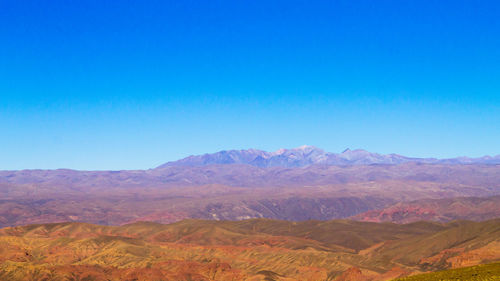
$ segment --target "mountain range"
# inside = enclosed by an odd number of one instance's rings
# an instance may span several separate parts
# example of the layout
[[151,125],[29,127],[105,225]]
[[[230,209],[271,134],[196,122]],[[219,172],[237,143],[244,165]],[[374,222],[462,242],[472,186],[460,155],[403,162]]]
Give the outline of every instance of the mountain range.
[[[112,171],[41,170],[0,171],[0,227],[38,223],[76,221],[109,225],[119,225],[143,220],[168,223],[190,218],[220,220],[239,220],[253,218],[266,218],[298,221],[311,219],[324,220],[348,218],[367,221],[387,221],[399,223],[407,223],[424,219],[444,222],[456,219],[482,220],[494,218],[499,213],[495,206],[500,203],[500,166],[493,161],[497,157],[485,157],[473,160],[424,160],[393,155],[381,155],[359,150],[347,150],[340,154],[331,154],[310,146],[269,153],[255,150],[229,151],[190,157],[152,169]],[[350,165],[326,165],[327,159],[340,159]],[[247,164],[261,162],[261,166]]]
[[256,149],[240,150],[225,150],[210,154],[190,156],[180,160],[169,162],[159,166],[158,168],[164,168],[170,166],[200,166],[224,164],[244,164],[259,167],[302,167],[312,165],[360,165],[383,164],[398,164],[411,162],[422,163],[451,164],[500,164],[500,155],[494,156],[485,156],[478,158],[460,157],[447,159],[427,158],[418,158],[408,157],[396,154],[379,154],[360,149],[353,150],[347,149],[340,153],[332,153],[313,146],[304,145],[293,149],[280,149],[274,152],[268,152]]
[[278,281],[308,280],[337,281],[361,280],[368,281],[389,280],[418,273],[492,263],[488,266],[440,273],[431,276],[471,276],[475,278],[495,278],[500,258],[500,162],[498,157],[439,159],[406,157],[394,154],[383,155],[360,150],[346,150],[338,155],[310,146],[268,152],[257,150],[233,150],[189,157],[151,169],[114,171],[38,170],[0,171],[0,238],[0,280],[154,280],[213,281],[217,280]]
[[[403,223],[427,219],[438,221],[458,219],[482,220],[492,218],[497,214],[494,204],[500,204],[500,178],[500,165],[490,164],[433,164],[409,162],[391,165],[359,165],[337,166],[315,165],[294,168],[280,167],[258,167],[242,164],[218,164],[203,166],[169,166],[149,170],[117,171],[36,170],[0,171],[0,227],[38,223],[76,221],[110,225],[119,225],[143,220],[167,223],[189,218],[223,220],[239,220],[251,218],[267,218],[297,221],[312,219],[323,220],[347,218],[370,221],[387,221]],[[486,198],[465,200],[464,197]],[[367,212],[372,212],[361,217],[355,216]],[[451,208],[441,208],[447,205]]]

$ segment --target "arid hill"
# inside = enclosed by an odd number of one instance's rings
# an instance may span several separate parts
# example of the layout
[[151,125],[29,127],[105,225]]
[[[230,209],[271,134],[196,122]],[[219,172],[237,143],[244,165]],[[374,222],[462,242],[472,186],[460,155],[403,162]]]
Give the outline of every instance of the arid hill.
[[261,219],[238,221],[214,221],[188,220],[166,225],[147,222],[142,222],[121,226],[104,226],[81,223],[65,223],[24,226],[0,229],[0,280],[227,280],[388,280],[416,273],[476,265],[500,260],[500,219],[481,222],[459,221],[448,223],[419,222],[405,225],[348,221],[315,221],[293,222]]
[[454,220],[471,220],[478,221],[492,219],[500,217],[500,196],[493,196],[484,198],[472,197],[449,198],[441,199],[425,199],[408,202],[401,202],[380,210],[373,210],[356,215],[350,218],[351,219],[362,221],[381,222],[408,223],[424,220],[428,220],[446,222]]

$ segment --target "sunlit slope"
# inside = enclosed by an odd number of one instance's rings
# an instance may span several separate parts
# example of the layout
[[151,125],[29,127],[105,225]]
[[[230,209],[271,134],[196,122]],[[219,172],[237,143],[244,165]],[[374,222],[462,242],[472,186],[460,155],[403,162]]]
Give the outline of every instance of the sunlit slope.
[[[448,223],[446,229],[427,235],[419,235],[406,239],[386,243],[376,250],[379,254],[393,257],[394,260],[401,263],[414,265],[418,264],[423,267],[429,267],[433,269],[442,269],[447,267],[451,264],[453,266],[460,266],[459,262],[456,253],[463,252],[477,252],[482,249],[484,250],[483,256],[485,256],[489,249],[498,249],[499,245],[500,233],[499,219],[482,222],[459,221]],[[427,259],[423,259],[423,257],[431,257]],[[492,258],[497,257],[493,254]]]
[[424,222],[402,225],[387,223],[371,223],[340,220],[292,222],[263,219],[242,221],[217,221],[187,220],[167,225],[146,222],[142,222],[121,226],[104,226],[81,223],[62,223],[5,228],[0,230],[0,280],[29,280],[30,276],[37,276],[36,280],[310,280],[379,280],[387,280],[417,272],[478,264],[500,260],[500,219],[477,223],[462,221],[445,224]]
[[456,269],[442,271],[417,275],[403,278],[396,279],[395,281],[438,281],[459,280],[482,281],[489,281],[500,280],[500,263],[493,263],[491,264],[481,265]]

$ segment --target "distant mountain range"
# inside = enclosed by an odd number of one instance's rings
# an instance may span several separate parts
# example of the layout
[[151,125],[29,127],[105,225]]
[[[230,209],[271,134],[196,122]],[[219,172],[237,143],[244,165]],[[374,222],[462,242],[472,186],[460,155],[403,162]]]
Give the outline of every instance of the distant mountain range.
[[434,164],[500,164],[500,155],[494,156],[486,156],[478,158],[460,157],[447,159],[427,158],[418,158],[408,157],[396,154],[379,154],[360,149],[353,150],[347,149],[340,153],[336,153],[326,152],[318,147],[304,145],[293,149],[280,149],[274,152],[268,152],[256,149],[240,150],[225,150],[210,154],[196,155],[187,157],[181,160],[165,163],[157,168],[163,168],[173,166],[186,166],[191,167],[211,165],[232,164],[244,164],[259,167],[285,167],[289,168],[298,167],[303,167],[311,165],[330,165],[334,166],[353,165],[365,165],[380,164],[391,165],[412,162]]
[[340,154],[328,153],[312,146],[304,146],[293,149],[284,149],[273,152],[254,150],[227,151],[190,157],[163,165],[155,169],[112,171],[38,170],[0,171],[0,227],[36,223],[76,221],[112,225],[118,225],[138,221],[173,222],[188,218],[223,220],[240,220],[250,218],[267,218],[299,221],[311,219],[322,220],[350,218],[367,221],[387,221],[405,223],[423,219],[441,221],[460,219],[482,220],[497,217],[500,197],[485,200],[473,199],[455,199],[463,197],[488,197],[500,195],[500,165],[495,165],[500,157],[460,158],[443,160],[410,158],[393,154],[383,155],[360,150],[347,150]]

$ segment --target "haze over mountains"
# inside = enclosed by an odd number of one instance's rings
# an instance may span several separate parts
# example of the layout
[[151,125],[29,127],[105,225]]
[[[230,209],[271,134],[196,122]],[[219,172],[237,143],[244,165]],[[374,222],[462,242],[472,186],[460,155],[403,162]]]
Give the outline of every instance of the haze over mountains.
[[[100,171],[42,170],[0,171],[0,226],[67,221],[78,221],[110,225],[117,225],[144,220],[167,223],[189,218],[221,220],[238,220],[252,218],[271,218],[297,221],[311,219],[326,220],[352,217],[361,220],[378,221],[409,222],[427,219],[442,221],[457,219],[481,220],[494,218],[497,212],[491,206],[500,202],[500,197],[492,197],[500,194],[500,166],[495,162],[498,157],[462,158],[444,160],[411,158],[395,155],[381,155],[360,150],[347,150],[340,154],[327,153],[310,145],[271,153],[256,150],[227,151],[190,157],[147,170]],[[454,208],[441,208],[442,204],[428,204],[439,198]],[[491,198],[485,201],[481,199],[463,200],[462,197]],[[370,215],[354,216],[371,211]],[[415,201],[409,205],[402,204]]]
[[180,160],[166,163],[157,168],[162,168],[170,166],[200,166],[222,164],[245,164],[260,167],[302,167],[312,165],[359,165],[382,164],[398,164],[410,162],[423,163],[460,164],[500,164],[500,155],[494,156],[485,156],[478,158],[460,157],[447,159],[427,158],[415,158],[403,156],[396,154],[388,154],[388,155],[373,153],[360,149],[353,150],[347,149],[340,153],[332,153],[313,146],[304,145],[293,149],[280,149],[274,152],[268,152],[256,149],[240,150],[226,150],[215,153],[202,155],[190,156]]

